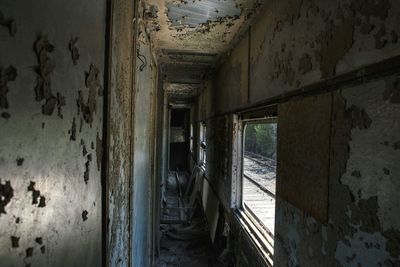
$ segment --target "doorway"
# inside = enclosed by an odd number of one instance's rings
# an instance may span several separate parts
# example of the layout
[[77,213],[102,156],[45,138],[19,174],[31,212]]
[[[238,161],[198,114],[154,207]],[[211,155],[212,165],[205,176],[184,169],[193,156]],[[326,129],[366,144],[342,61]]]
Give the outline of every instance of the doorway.
[[171,109],[170,125],[169,160],[169,170],[172,171],[184,172],[188,172],[190,167],[189,165],[190,159],[190,109],[187,108],[183,109]]

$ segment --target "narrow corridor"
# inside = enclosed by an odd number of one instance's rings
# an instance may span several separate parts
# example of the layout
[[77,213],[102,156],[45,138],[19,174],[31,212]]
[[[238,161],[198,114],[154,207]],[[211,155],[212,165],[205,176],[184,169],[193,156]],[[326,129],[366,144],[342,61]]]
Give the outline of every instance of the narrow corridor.
[[0,267],[280,267],[296,266],[400,267],[400,0],[17,0],[0,0]]

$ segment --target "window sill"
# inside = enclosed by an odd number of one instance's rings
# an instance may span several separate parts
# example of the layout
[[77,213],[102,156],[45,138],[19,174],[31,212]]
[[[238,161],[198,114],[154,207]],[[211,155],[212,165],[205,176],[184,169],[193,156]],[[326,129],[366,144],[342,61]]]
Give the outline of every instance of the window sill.
[[244,210],[236,209],[234,213],[237,220],[239,224],[245,231],[246,235],[251,243],[256,248],[258,253],[264,262],[266,266],[273,266],[273,250],[274,252],[273,243],[273,238],[270,237],[267,232],[262,231],[259,227],[258,228],[250,217]]

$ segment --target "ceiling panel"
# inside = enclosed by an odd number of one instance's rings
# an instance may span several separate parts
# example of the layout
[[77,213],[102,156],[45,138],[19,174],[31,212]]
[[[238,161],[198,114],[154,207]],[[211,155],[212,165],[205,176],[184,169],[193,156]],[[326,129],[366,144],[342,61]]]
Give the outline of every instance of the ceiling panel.
[[171,2],[167,4],[168,13],[168,17],[171,22],[171,26],[185,26],[194,27],[201,24],[213,21],[217,21],[225,17],[235,17],[239,18],[241,11],[238,5],[234,0],[227,0],[223,1],[219,0],[204,0],[200,1],[189,1],[185,4],[178,2]]
[[237,33],[246,25],[265,0],[145,0],[145,10],[147,26],[156,48],[160,50],[165,49],[185,51],[192,51],[208,53],[215,53],[219,54],[225,52],[229,47]]
[[265,0],[145,0],[144,8],[145,20],[150,37],[157,54],[158,61],[165,82],[183,84],[199,84],[212,77],[219,59],[230,49],[236,36],[247,27],[253,15]]

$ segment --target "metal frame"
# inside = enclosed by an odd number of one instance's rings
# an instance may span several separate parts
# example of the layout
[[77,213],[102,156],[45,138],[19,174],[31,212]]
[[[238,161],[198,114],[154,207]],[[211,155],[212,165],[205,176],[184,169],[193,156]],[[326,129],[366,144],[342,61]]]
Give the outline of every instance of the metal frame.
[[235,213],[235,217],[238,222],[244,230],[244,233],[247,238],[252,244],[258,253],[261,258],[265,263],[266,266],[273,266],[273,254],[274,248],[272,244],[273,242],[272,238],[267,235],[261,231],[255,225],[251,218],[245,213],[241,212],[237,210]]
[[243,131],[243,124],[238,115],[233,113],[231,120],[230,120],[232,124],[230,128],[231,128],[231,149],[230,147],[232,158],[231,163],[229,167],[229,171],[231,175],[230,194],[230,207],[233,209],[237,209],[238,205],[240,205],[241,201],[242,189],[242,181],[241,177],[242,169],[242,163],[241,158],[243,147],[242,139]]
[[[233,114],[231,120],[231,149],[232,161],[230,167],[231,178],[230,193],[231,199],[230,204],[239,221],[242,226],[248,233],[252,240],[260,250],[260,254],[270,264],[272,264],[273,248],[273,242],[274,236],[272,232],[267,228],[263,224],[251,210],[243,201],[243,180],[245,177],[243,165],[244,149],[244,139],[246,126],[250,124],[265,123],[277,123],[277,116],[268,116],[260,118],[250,119],[244,119],[238,114]],[[275,195],[266,190],[268,194],[272,195],[275,199]],[[256,182],[251,180],[252,183]]]
[[[258,186],[260,189],[264,191],[272,197],[274,198],[277,196],[271,192],[267,189],[260,185],[252,179],[244,174],[244,170],[243,163],[244,153],[245,139],[244,140],[247,125],[255,124],[276,123],[277,123],[277,117],[265,117],[267,118],[247,119],[240,120],[243,133],[242,133],[240,141],[241,142],[242,152],[240,156],[241,166],[241,174],[240,172],[241,185],[243,188],[243,179],[246,178],[254,184]],[[244,207],[243,196],[243,192],[241,192],[239,206],[236,207],[245,211],[247,210]]]
[[[202,168],[203,166],[204,170],[206,165],[207,159],[207,154],[206,156],[207,150],[207,148],[202,148],[201,143],[204,141],[207,147],[207,125],[206,121],[201,121],[199,124],[199,142],[197,143],[198,151],[198,161]],[[204,129],[206,130],[205,135],[204,133]],[[206,160],[205,162],[204,160],[204,156]]]

